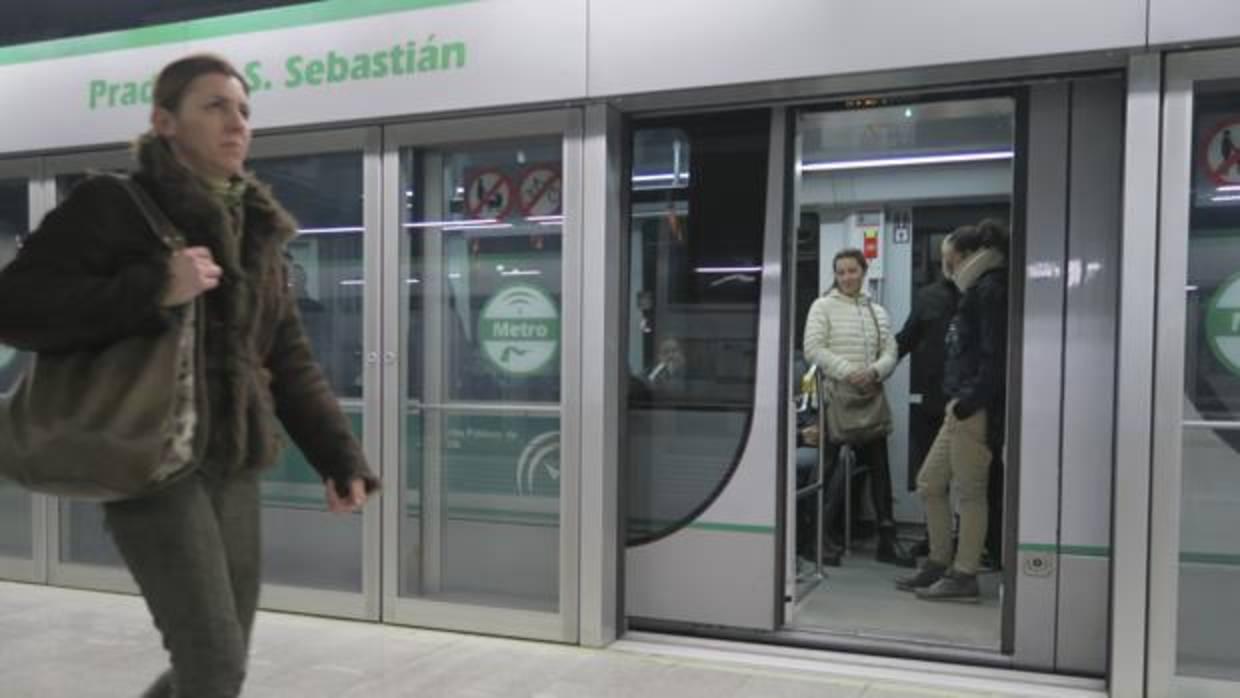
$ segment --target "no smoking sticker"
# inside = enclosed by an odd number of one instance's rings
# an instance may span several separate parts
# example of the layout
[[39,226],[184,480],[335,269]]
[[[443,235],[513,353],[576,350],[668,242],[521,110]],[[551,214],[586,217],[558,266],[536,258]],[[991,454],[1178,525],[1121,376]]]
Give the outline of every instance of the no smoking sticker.
[[1201,161],[1207,169],[1209,177],[1218,185],[1240,184],[1240,118],[1234,118],[1220,124],[1211,131],[1202,144]]
[[466,190],[466,207],[471,218],[480,219],[502,219],[510,214],[516,201],[512,183],[503,173],[496,170],[487,170],[476,173],[468,179]]

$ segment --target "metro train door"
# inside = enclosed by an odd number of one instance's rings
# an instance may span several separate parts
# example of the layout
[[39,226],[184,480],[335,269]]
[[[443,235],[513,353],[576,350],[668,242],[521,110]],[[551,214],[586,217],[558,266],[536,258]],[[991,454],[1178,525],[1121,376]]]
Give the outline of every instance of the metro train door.
[[[628,346],[627,497],[626,613],[632,628],[766,638],[775,630],[782,642],[1092,675],[1106,672],[1112,427],[1093,418],[1113,392],[1124,81],[1106,76],[975,95],[854,101],[833,110],[774,111],[764,129],[768,148],[759,166],[737,154],[727,161],[710,159],[709,136],[737,128],[743,112],[634,121],[633,130]],[[923,256],[961,216],[1009,214],[1013,240],[1011,257],[1004,550],[985,580],[988,601],[975,608],[931,604],[894,590],[892,579],[907,570],[878,562],[862,542],[810,592],[795,583],[809,561],[796,559],[798,419],[794,399],[805,366],[795,361],[800,308],[793,308],[797,282],[795,224],[809,205],[818,206],[818,294],[830,286],[830,257],[839,247],[877,245],[882,259],[870,289],[887,308],[897,329],[912,309],[912,268],[930,268]],[[889,454],[904,545],[918,538],[920,503],[910,489],[910,378],[904,365],[888,385],[898,403]],[[735,354],[724,339],[722,308],[753,308],[747,365],[725,366],[720,356]],[[761,226],[762,244],[706,258],[704,238]],[[731,409],[718,385],[753,378],[751,411]],[[765,197],[760,223],[736,203],[760,185]],[[740,166],[749,166],[749,187],[720,185]],[[737,296],[693,304],[732,283]],[[809,143],[806,119],[816,119],[818,143]],[[717,210],[731,211],[727,222],[709,218]],[[750,281],[750,296],[741,294],[739,277]]]

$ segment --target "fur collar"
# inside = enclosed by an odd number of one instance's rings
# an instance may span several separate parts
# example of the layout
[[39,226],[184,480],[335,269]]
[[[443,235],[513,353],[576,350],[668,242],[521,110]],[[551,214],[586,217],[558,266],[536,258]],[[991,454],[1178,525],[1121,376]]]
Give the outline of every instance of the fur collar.
[[[228,213],[205,181],[193,174],[176,159],[166,141],[152,133],[146,133],[135,142],[134,151],[141,170],[137,176],[153,193],[164,210],[192,244],[205,244],[216,250],[206,233],[228,228]],[[269,238],[265,243],[281,245],[295,236],[297,228],[295,221],[276,201],[267,186],[256,179],[252,173],[246,172],[240,176],[246,185],[242,198],[244,206],[245,234]]]
[[139,139],[135,149],[141,170],[134,176],[154,197],[191,246],[206,246],[224,271],[220,286],[205,295],[205,306],[210,328],[204,341],[207,362],[210,424],[206,457],[230,470],[248,464],[266,465],[274,461],[278,450],[278,434],[265,401],[267,376],[261,374],[268,358],[281,299],[287,292],[287,274],[284,266],[283,245],[297,233],[293,219],[273,198],[269,189],[250,174],[241,175],[245,185],[241,209],[230,211],[208,184],[179,163],[164,140],[149,134]]
[[985,273],[1003,267],[1006,262],[1003,254],[997,250],[990,248],[983,248],[964,260],[957,269],[954,275],[953,280],[961,292],[967,292]]

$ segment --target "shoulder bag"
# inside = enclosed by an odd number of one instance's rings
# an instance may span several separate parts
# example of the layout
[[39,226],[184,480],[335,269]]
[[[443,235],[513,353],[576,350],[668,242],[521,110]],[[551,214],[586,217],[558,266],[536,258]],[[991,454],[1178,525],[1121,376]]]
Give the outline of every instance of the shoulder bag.
[[[110,502],[145,495],[193,470],[201,443],[194,391],[201,388],[201,342],[204,326],[199,299],[176,311],[178,321],[160,335],[128,337],[96,351],[37,355],[10,395],[0,400],[0,478],[10,479],[32,491],[51,495]],[[128,178],[117,177],[141,211],[153,235],[173,251],[185,248],[185,240],[143,189]]]

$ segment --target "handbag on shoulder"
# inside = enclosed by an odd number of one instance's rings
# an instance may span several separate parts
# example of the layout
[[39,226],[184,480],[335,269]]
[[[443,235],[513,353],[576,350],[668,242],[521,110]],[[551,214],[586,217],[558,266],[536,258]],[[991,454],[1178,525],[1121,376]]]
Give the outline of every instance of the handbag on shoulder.
[[[97,351],[37,355],[11,394],[0,400],[0,478],[12,480],[33,492],[99,501],[112,501],[145,495],[193,470],[198,459],[199,444],[195,390],[201,387],[202,314],[198,299],[177,311],[179,320],[160,335],[128,337]],[[128,178],[117,177],[136,203],[152,233],[173,251],[185,248],[185,240],[146,192]]]
[[[827,389],[826,421],[828,433],[832,442],[854,445],[860,445],[888,435],[893,429],[892,414],[881,383],[865,388],[856,387],[846,381],[830,380]],[[867,305],[876,330],[877,343],[875,361],[881,355],[882,331],[872,306]]]

